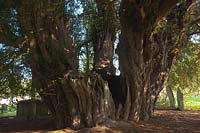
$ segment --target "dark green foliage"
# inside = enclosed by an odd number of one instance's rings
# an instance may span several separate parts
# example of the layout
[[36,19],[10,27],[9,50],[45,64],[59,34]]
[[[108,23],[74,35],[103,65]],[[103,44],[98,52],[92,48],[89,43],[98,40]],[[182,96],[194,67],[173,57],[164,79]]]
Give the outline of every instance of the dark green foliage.
[[26,95],[27,92],[31,90],[31,81],[29,80],[31,77],[29,65],[27,65],[26,54],[21,54],[19,50],[15,48],[3,45],[1,45],[0,48],[0,72],[1,70],[0,77],[0,91],[1,89],[0,97],[6,97],[15,96],[22,95],[20,96]]
[[186,94],[191,95],[191,94],[193,95],[195,91],[197,92],[199,88],[200,83],[199,82],[200,71],[199,67],[200,65],[199,58],[198,56],[200,47],[199,42],[194,42],[194,39],[193,41],[189,41],[182,51],[182,54],[178,57],[177,61],[174,66],[173,66],[169,77],[168,84],[171,88],[176,89],[180,88],[184,90]]

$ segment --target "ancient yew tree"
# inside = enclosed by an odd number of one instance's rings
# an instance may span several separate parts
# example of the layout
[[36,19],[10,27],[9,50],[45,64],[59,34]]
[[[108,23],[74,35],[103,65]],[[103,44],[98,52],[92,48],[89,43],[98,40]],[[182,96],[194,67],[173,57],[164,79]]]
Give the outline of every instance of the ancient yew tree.
[[[0,4],[1,6],[0,11],[1,15],[0,26],[0,42],[18,49],[23,53],[27,53],[32,73],[33,86],[38,92],[49,108],[55,120],[57,127],[60,128],[68,126],[73,128],[90,127],[103,122],[108,119],[113,119],[117,118],[137,121],[141,119],[149,119],[153,111],[154,104],[159,93],[162,89],[174,60],[185,36],[184,18],[188,7],[191,2],[185,1],[181,2],[178,0],[156,0],[152,1],[136,0],[124,0],[120,1],[116,0],[98,0],[92,1],[95,12],[86,15],[93,23],[86,25],[90,34],[89,42],[91,41],[94,49],[93,70],[90,74],[83,74],[79,73],[78,68],[79,63],[77,52],[77,45],[74,40],[75,37],[69,32],[70,22],[70,16],[67,16],[66,9],[72,1],[58,0],[11,0],[7,1],[3,0]],[[120,34],[120,41],[117,49],[119,56],[119,63],[121,74],[119,77],[115,76],[115,68],[113,67],[114,43],[116,38],[116,34]],[[84,3],[88,3],[85,1],[80,1],[79,6]],[[175,25],[171,30],[169,24]],[[174,38],[175,33],[180,33]],[[177,10],[173,9],[177,5]],[[121,104],[121,109],[119,109],[119,104]],[[113,84],[118,83],[117,87]]]

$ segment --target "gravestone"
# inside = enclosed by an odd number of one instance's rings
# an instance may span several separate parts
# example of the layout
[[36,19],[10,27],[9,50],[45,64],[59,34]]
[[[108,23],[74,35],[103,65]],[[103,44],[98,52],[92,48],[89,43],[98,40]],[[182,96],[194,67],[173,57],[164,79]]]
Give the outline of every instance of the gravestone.
[[28,120],[31,120],[37,118],[37,117],[46,116],[48,115],[48,109],[45,104],[45,103],[39,100],[26,100],[22,101],[19,101],[17,104],[17,116],[20,117],[24,118]]
[[178,110],[182,111],[183,110],[184,110],[183,95],[183,94],[179,88],[177,91],[177,98]]
[[1,114],[8,112],[7,111],[7,105],[6,104],[2,104],[0,110],[1,110]]
[[169,87],[166,88],[167,95],[169,99],[170,105],[170,109],[175,109],[175,100],[173,92],[171,88]]

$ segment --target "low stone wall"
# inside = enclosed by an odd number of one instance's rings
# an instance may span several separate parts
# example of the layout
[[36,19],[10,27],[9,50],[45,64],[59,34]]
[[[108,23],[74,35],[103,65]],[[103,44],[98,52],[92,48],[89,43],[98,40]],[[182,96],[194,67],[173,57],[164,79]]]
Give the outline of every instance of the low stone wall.
[[48,114],[48,109],[45,104],[45,103],[39,100],[25,100],[23,101],[19,101],[17,104],[17,117],[22,117],[28,120],[34,119],[38,117],[45,116],[49,115]]

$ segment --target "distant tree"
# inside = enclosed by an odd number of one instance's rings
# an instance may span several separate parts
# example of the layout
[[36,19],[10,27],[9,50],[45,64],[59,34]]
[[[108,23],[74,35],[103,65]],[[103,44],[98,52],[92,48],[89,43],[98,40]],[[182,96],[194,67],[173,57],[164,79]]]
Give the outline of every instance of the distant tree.
[[200,64],[198,55],[200,46],[199,47],[199,42],[195,42],[191,41],[187,44],[183,50],[181,55],[177,58],[177,60],[175,64],[172,68],[169,78],[168,82],[168,86],[172,88],[173,90],[177,90],[179,88],[187,93],[190,93],[196,91],[194,90],[198,90],[199,82],[199,80],[198,82],[200,70],[199,68]]
[[199,76],[199,66],[200,64],[199,60],[200,54],[199,48],[200,50],[200,31],[199,23],[200,9],[200,1],[198,0],[196,1],[195,1],[189,6],[188,10],[189,14],[190,14],[188,19],[190,19],[189,27],[187,35],[188,38],[187,39],[185,42],[185,44],[180,53],[175,64],[173,65],[168,81],[168,86],[174,90],[180,89],[185,92],[185,94],[193,92],[197,90],[198,90],[199,84],[199,80],[198,82]]

